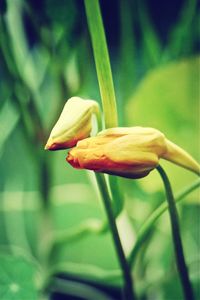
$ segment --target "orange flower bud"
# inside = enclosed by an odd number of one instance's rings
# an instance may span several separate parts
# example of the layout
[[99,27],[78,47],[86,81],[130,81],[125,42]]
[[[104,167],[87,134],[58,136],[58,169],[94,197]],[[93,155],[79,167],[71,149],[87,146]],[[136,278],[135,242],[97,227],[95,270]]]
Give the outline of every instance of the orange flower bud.
[[67,101],[59,118],[57,122],[51,131],[50,136],[44,149],[54,150],[70,148],[76,145],[77,141],[89,137],[92,129],[92,114],[99,114],[99,107],[97,102],[92,100],[85,100],[81,98],[77,97],[72,97]]
[[159,131],[152,128],[133,127],[129,128],[113,128],[102,131],[95,137],[88,138],[78,142],[77,146],[70,151],[66,160],[75,168],[88,169],[97,172],[101,172],[120,176],[130,178],[139,178],[144,177],[159,164],[159,159],[162,158],[169,160],[198,174],[200,173],[200,166],[189,154],[165,138],[165,136]]

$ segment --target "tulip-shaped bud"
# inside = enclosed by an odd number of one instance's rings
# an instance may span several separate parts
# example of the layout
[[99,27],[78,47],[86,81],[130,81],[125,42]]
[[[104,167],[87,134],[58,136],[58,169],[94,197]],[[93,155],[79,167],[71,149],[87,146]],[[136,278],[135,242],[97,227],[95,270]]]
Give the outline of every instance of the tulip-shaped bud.
[[158,166],[160,158],[164,158],[184,167],[198,174],[200,173],[200,166],[190,155],[180,148],[166,139],[164,135],[159,131],[152,128],[132,127],[130,128],[112,128],[102,131],[95,137],[88,138],[82,141],[78,142],[77,146],[70,151],[68,155],[67,160],[73,167],[92,170],[96,172],[101,172],[120,176],[130,178],[141,178],[146,176],[152,170]]
[[56,150],[70,148],[76,145],[78,141],[83,139],[89,137],[92,130],[92,118],[93,114],[99,115],[99,106],[97,102],[92,100],[85,100],[81,98],[77,97],[72,97],[67,101],[59,118],[57,122],[53,128],[50,134],[49,138],[45,147],[45,149],[52,150]]

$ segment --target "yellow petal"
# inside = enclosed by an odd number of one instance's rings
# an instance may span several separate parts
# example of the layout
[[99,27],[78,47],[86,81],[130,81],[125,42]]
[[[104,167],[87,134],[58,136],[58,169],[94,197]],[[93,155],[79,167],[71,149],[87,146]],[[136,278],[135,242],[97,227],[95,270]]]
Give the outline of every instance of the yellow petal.
[[198,175],[200,175],[200,165],[193,159],[191,155],[181,148],[175,144],[170,141],[166,139],[167,149],[167,150],[162,157],[163,158],[172,162],[189,170],[197,174]]

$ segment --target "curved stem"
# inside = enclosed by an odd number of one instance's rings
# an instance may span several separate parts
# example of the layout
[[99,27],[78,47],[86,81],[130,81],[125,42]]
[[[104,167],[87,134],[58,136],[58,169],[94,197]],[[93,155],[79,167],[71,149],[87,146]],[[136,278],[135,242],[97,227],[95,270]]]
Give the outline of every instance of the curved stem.
[[111,284],[117,280],[118,281],[122,278],[122,274],[120,269],[105,270],[96,266],[88,264],[83,264],[71,262],[61,261],[62,262],[55,263],[50,266],[48,270],[47,283],[50,277],[51,278],[56,275],[60,273],[64,273],[67,277],[80,278],[78,279],[88,281],[95,283],[103,282],[107,285]]
[[183,249],[180,233],[179,223],[178,219],[178,215],[172,190],[171,185],[170,183],[167,175],[163,168],[159,165],[157,169],[163,181],[164,186],[168,203],[169,211],[171,226],[173,241],[176,259],[177,268],[179,273],[180,280],[182,285],[185,300],[194,300],[194,297],[192,287],[189,278],[188,270],[186,264]]
[[[163,202],[157,209],[152,212],[152,213],[143,224],[140,229],[137,236],[137,239],[131,252],[128,259],[129,263],[129,264],[132,268],[134,264],[138,253],[141,246],[143,244],[150,232],[153,228],[153,226],[158,219],[168,208],[168,204],[167,202]],[[176,197],[175,202],[178,203],[186,196],[200,186],[200,180],[198,179],[193,183],[182,191],[178,193]]]
[[[64,241],[70,243],[84,237],[88,234],[102,234],[107,231],[108,227],[107,221],[103,221],[96,219],[90,219],[86,222],[82,223],[70,229],[65,230],[60,232],[56,232],[52,234],[53,238],[52,244],[55,246]],[[164,202],[155,210],[152,213],[148,218],[143,224],[138,233],[137,239],[131,252],[128,259],[129,264],[130,268],[133,267],[141,246],[144,242],[148,236],[155,223],[163,213],[167,211],[168,207],[168,203]],[[175,200],[177,204],[185,197],[190,193],[200,186],[200,178],[190,185],[176,195]],[[115,217],[115,218],[119,215],[116,211]],[[49,252],[54,251],[51,249],[49,249]]]
[[176,200],[174,200],[178,203],[181,200],[186,196],[197,188],[200,187],[200,179],[198,179],[189,186],[185,188],[176,195]]
[[62,294],[66,295],[67,298],[70,297],[70,299],[77,299],[77,297],[83,299],[91,300],[96,299],[107,300],[111,300],[111,298],[102,291],[100,290],[96,287],[91,285],[91,283],[79,282],[74,281],[74,280],[58,278],[53,278],[49,284],[48,290],[52,292],[58,292],[58,293],[62,292]]
[[[84,0],[88,25],[91,38],[99,85],[100,91],[103,107],[105,127],[107,128],[112,127],[116,127],[118,124],[118,119],[116,101],[111,69],[108,51],[104,29],[98,0],[90,1],[92,0]],[[111,201],[108,189],[104,176],[100,174],[96,174],[96,178],[105,208],[111,232],[115,247],[118,257],[119,261],[124,277],[125,289],[126,295],[127,300],[135,299],[133,288],[133,282],[131,276],[130,271],[122,246],[120,239],[113,212],[112,207]]]
[[101,174],[95,173],[97,181],[105,208],[112,236],[119,261],[123,273],[124,279],[124,284],[125,296],[127,300],[131,300],[136,299],[133,288],[133,282],[128,264],[123,250],[118,231],[117,227],[113,213],[111,203],[111,201],[107,187],[104,176]]

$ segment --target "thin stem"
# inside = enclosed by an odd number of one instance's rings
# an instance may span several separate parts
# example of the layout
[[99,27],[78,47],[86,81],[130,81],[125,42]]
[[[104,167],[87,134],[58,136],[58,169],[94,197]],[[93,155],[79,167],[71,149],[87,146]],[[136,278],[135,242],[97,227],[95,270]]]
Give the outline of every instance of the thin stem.
[[[85,0],[85,6],[89,30],[91,37],[92,44],[98,79],[101,96],[103,108],[105,128],[114,127],[118,126],[118,119],[116,101],[115,92],[113,82],[109,56],[103,24],[98,0],[90,1],[92,0]],[[120,212],[123,207],[123,202],[115,190],[117,189],[117,179],[113,176],[109,177],[112,195],[115,192],[115,196],[113,197],[113,201],[116,208],[116,212]],[[101,121],[98,117],[99,122],[97,122],[101,125]],[[112,186],[115,185],[115,188]]]
[[110,228],[115,247],[118,257],[119,262],[123,273],[124,278],[125,292],[126,299],[129,300],[136,299],[133,288],[133,282],[128,264],[123,250],[118,231],[117,227],[113,213],[111,204],[111,200],[109,194],[106,184],[104,176],[101,174],[96,173],[96,179],[99,187],[103,202],[104,202],[105,209],[109,223]]
[[178,203],[181,200],[186,196],[197,188],[200,187],[200,179],[198,179],[189,186],[185,188],[176,195],[176,200],[174,200]]
[[118,122],[115,94],[110,63],[109,57],[105,35],[100,9],[98,0],[85,0],[85,6],[88,24],[89,29],[91,37],[96,67],[99,85],[105,119],[105,127],[107,128],[112,127],[116,127]]
[[[118,126],[118,119],[116,101],[111,69],[105,34],[98,0],[90,1],[92,0],[85,0],[85,6],[87,18],[88,25],[91,37],[97,73],[103,107],[105,126],[106,128]],[[100,174],[96,174],[96,178],[104,204],[109,224],[115,247],[124,277],[124,282],[125,296],[128,300],[135,299],[133,288],[133,282],[123,249],[120,239],[113,212],[112,207],[111,201],[108,190],[105,180],[104,176]]]
[[[129,264],[132,268],[134,264],[138,253],[141,246],[143,244],[150,232],[153,228],[153,226],[155,223],[164,212],[167,211],[168,207],[168,203],[167,202],[163,202],[157,209],[152,212],[152,213],[143,224],[140,229],[137,236],[137,239],[131,252],[128,259],[129,263]],[[200,186],[200,180],[198,179],[193,183],[180,192],[179,192],[175,198],[176,205],[178,203],[186,196]]]
[[166,173],[163,168],[159,165],[157,169],[163,181],[169,208],[169,212],[171,225],[173,241],[176,259],[177,268],[179,273],[180,280],[182,285],[185,300],[193,300],[194,298],[192,287],[189,278],[188,270],[186,265],[181,238],[177,211],[173,194],[170,182]]
[[61,261],[57,263],[53,263],[49,268],[48,270],[47,283],[50,277],[51,278],[57,275],[62,273],[66,275],[68,277],[78,278],[81,280],[85,280],[85,281],[97,284],[101,282],[102,284],[102,282],[109,286],[110,285],[114,282],[119,282],[122,276],[121,270],[118,269],[106,270],[96,266],[88,264],[72,263],[74,262],[71,262]]
[[56,292],[62,292],[62,294],[67,295],[67,299],[69,297],[72,299],[79,297],[78,298],[91,300],[96,299],[107,300],[111,300],[111,298],[109,297],[103,292],[94,286],[91,285],[84,282],[78,282],[68,279],[54,278],[49,282],[49,286],[47,287],[47,291]]

